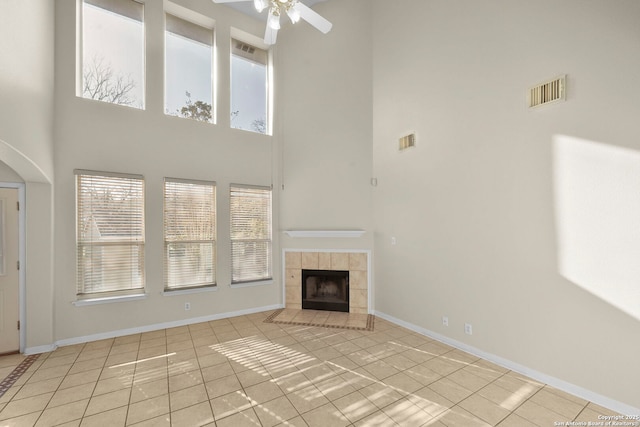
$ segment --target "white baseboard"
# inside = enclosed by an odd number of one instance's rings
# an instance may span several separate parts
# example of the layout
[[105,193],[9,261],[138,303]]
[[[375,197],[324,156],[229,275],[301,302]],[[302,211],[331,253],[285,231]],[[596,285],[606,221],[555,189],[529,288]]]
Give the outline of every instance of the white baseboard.
[[532,369],[514,362],[484,351],[437,333],[415,325],[376,310],[375,315],[381,318],[420,334],[431,338],[453,347],[482,358],[488,361],[531,378],[537,381],[548,385],[621,414],[628,415],[633,415],[640,414],[640,409],[634,407],[567,382]]
[[24,349],[23,354],[26,355],[30,355],[44,353],[54,351],[57,347],[57,345],[53,344],[49,344],[51,345],[44,345],[32,347],[28,347]]
[[[245,315],[282,308],[282,305],[278,304],[230,312],[216,314],[180,320],[124,329],[111,331],[95,334],[58,340],[53,346],[47,346],[52,348],[41,351],[37,351],[29,353],[25,350],[25,354],[32,354],[42,352],[51,351],[60,346],[71,345],[123,336],[183,326],[198,323]],[[36,349],[41,347],[35,347]]]

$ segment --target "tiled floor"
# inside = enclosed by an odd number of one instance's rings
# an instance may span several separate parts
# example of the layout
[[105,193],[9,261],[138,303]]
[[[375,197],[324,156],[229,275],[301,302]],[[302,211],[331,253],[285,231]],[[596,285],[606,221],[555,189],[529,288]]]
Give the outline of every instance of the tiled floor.
[[[190,426],[205,425],[222,427],[261,426],[483,426],[553,426],[555,421],[597,421],[598,415],[610,415],[611,411],[564,393],[378,318],[373,332],[268,323],[263,322],[271,312],[250,315],[65,347],[41,356],[0,400],[0,426],[125,426]],[[0,379],[7,375],[24,357],[20,356],[0,357]]]

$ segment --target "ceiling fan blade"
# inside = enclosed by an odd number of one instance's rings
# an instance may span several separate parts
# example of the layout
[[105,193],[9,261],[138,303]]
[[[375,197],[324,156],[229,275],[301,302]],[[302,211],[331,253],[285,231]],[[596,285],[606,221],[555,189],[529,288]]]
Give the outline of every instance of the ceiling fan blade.
[[325,34],[331,30],[332,26],[331,22],[330,22],[313,10],[299,1],[295,5],[296,10],[300,13],[301,18],[320,31]]
[[215,3],[230,3],[241,2],[252,1],[250,0],[211,0]]

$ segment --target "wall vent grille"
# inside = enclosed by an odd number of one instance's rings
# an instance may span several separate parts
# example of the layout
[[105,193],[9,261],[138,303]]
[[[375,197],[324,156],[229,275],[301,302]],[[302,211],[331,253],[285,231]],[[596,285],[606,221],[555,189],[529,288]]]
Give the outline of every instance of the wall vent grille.
[[565,84],[566,76],[563,75],[557,78],[540,84],[530,89],[529,92],[528,103],[530,108],[558,101],[561,101],[565,99]]
[[415,146],[416,141],[416,137],[415,133],[411,133],[413,134],[406,135],[400,138],[399,139],[399,151],[402,151]]

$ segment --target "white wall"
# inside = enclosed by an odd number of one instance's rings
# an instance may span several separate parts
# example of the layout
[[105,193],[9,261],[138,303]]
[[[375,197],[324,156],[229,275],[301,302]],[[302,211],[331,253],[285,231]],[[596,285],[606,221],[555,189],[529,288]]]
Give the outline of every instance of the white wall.
[[[75,0],[56,0],[56,154],[55,159],[56,175],[56,240],[55,244],[56,264],[56,340],[68,340],[115,331],[281,304],[281,289],[275,284],[245,288],[230,288],[229,183],[271,185],[273,177],[271,136],[229,129],[229,45],[230,23],[242,30],[260,36],[265,28],[261,24],[226,7],[207,2],[183,0],[176,3],[216,20],[218,59],[219,112],[217,126],[163,115],[163,47],[164,31],[162,2],[148,1],[145,7],[146,41],[146,111],[139,110],[78,98],[75,94],[75,49],[76,43]],[[75,299],[75,189],[73,172],[75,168],[141,174],[145,176],[146,194],[146,245],[145,254],[147,299],[137,301],[77,307],[71,304]],[[217,266],[218,291],[174,296],[163,296],[162,186],[164,177],[173,177],[216,181],[218,205]],[[191,302],[191,311],[184,311],[184,302]],[[279,270],[274,268],[275,280],[279,279]],[[275,262],[279,262],[278,251],[274,250]]]
[[53,334],[52,219],[53,140],[52,135],[54,86],[53,82],[54,56],[54,3],[48,0],[23,1],[19,0],[7,0],[0,3],[0,159],[11,171],[3,170],[3,181],[26,182],[26,278],[24,298],[21,302],[21,312],[26,319],[25,338],[21,343],[21,350],[49,345],[53,339]]
[[306,239],[282,237],[282,248],[351,248],[372,249],[373,243],[371,168],[372,164],[372,121],[371,14],[368,0],[349,0],[320,3],[313,8],[334,24],[332,29],[326,36],[304,22],[283,29],[276,46],[278,57],[277,101],[281,131],[278,135],[282,183],[284,187],[280,194],[280,230],[300,229],[314,230],[361,229],[368,231],[361,239]]
[[[605,207],[607,199],[590,199],[590,184],[598,187],[597,195],[620,191],[609,177],[617,162],[628,170],[640,147],[638,70],[640,66],[640,4],[635,1],[540,1],[533,3],[521,0],[470,1],[404,0],[401,7],[388,8],[388,1],[373,1],[373,164],[379,184],[374,192],[376,272],[376,310],[626,404],[640,407],[638,356],[640,352],[640,294],[636,275],[635,287],[622,282],[617,272],[634,268],[629,262],[607,265],[636,250],[638,245],[618,233],[601,248],[590,235],[620,219]],[[567,101],[533,110],[525,108],[527,87],[567,73]],[[636,192],[615,200],[633,237],[640,224]],[[577,281],[561,267],[561,260],[573,260],[573,270],[600,263],[604,272],[596,284]],[[409,130],[418,133],[417,147],[404,153],[397,152],[397,139]],[[579,227],[580,234],[567,233],[584,212],[574,206],[589,206],[592,227]],[[572,188],[567,185],[579,186],[580,204],[565,200]],[[620,178],[627,188],[640,182],[633,173]],[[630,148],[617,157],[606,154],[617,147]],[[473,336],[463,334],[463,323],[473,323]],[[448,315],[450,327],[442,327],[441,316]],[[601,151],[588,149],[594,142],[599,143]],[[579,248],[594,246],[586,255]],[[390,245],[391,237],[397,237],[397,246]],[[566,245],[567,235],[575,240]]]

